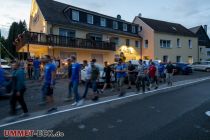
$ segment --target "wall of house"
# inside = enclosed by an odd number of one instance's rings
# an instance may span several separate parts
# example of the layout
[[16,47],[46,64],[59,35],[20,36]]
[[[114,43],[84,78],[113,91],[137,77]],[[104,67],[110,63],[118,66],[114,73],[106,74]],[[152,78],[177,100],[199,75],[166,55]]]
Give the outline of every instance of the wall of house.
[[[63,59],[69,58],[71,55],[75,55],[77,58],[78,62],[83,62],[83,60],[88,60],[89,62],[92,58],[96,58],[98,61],[98,63],[103,64],[104,61],[106,61],[111,64],[112,63],[114,63],[114,58],[115,52],[113,51],[98,50],[86,49],[68,48],[55,46],[53,48],[48,46],[42,45],[38,45],[30,44],[29,46],[29,50],[32,57],[42,57],[45,55],[49,55],[56,58]],[[19,51],[23,52],[27,52],[27,46],[25,46]]]
[[[148,57],[148,59],[155,59],[155,55],[154,54],[155,50],[154,45],[154,30],[146,24],[141,20],[139,18],[135,18],[134,21],[135,24],[137,24],[142,27],[142,29],[139,33],[139,35],[143,38],[142,43],[142,58],[145,59],[143,58]],[[148,40],[148,48],[145,47],[145,40]]]
[[[163,56],[168,56],[168,59],[173,62],[176,62],[176,58],[177,56],[181,56],[181,61],[184,62],[188,63],[189,62],[188,57],[191,56],[193,57],[193,62],[198,61],[198,39],[193,37],[189,37],[179,36],[167,34],[159,33],[155,33],[155,53],[155,57],[163,61]],[[171,42],[171,48],[161,48],[160,45],[160,40],[170,40]],[[177,45],[177,40],[179,38],[180,40],[181,46],[179,49]],[[193,41],[192,42],[192,48],[193,49],[189,48],[189,40]]]
[[209,60],[210,60],[210,56],[209,54],[208,56],[208,51],[210,55],[210,49],[210,48],[207,48],[205,49],[206,53],[206,57],[207,55],[206,59]]
[[199,46],[199,51],[198,49],[199,53],[199,61],[203,61],[208,59],[207,52],[208,48],[207,50],[206,46]]
[[36,0],[32,0],[32,5],[30,15],[29,27],[29,31],[43,33],[47,33],[47,23],[44,18],[36,2]]
[[[126,57],[127,57],[127,61],[132,59],[137,60],[140,58],[140,47],[137,48],[135,44],[135,41],[139,41],[141,47],[141,38],[139,37],[134,37],[121,35],[108,33],[101,33],[102,35],[102,40],[105,41],[109,41],[110,38],[114,37],[118,37],[119,39],[119,43],[116,47],[116,52],[113,53],[118,54],[120,54],[120,52],[124,52]],[[75,31],[76,38],[81,38],[85,39],[87,34],[90,33],[95,33],[92,31],[82,29],[78,29],[67,27],[54,25],[53,28],[53,34],[59,35],[59,28],[69,29],[71,30],[75,30],[76,32]],[[129,39],[130,41],[130,46],[126,46],[126,39]],[[48,25],[49,28],[53,26],[49,25]],[[97,30],[96,33],[98,33]]]

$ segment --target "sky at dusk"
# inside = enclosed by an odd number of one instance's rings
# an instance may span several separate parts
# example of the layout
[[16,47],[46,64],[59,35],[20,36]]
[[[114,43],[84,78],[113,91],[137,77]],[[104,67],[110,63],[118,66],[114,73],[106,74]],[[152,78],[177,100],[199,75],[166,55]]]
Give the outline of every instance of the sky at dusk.
[[[179,23],[183,25],[188,28],[200,25],[208,25],[208,34],[210,35],[210,0],[172,0],[174,1],[168,0],[131,0],[55,0],[65,3],[97,12],[107,15],[116,17],[119,13],[122,17],[122,19],[132,22],[135,16],[141,13],[143,17]],[[28,25],[31,6],[32,0],[0,0],[1,5],[0,12],[0,28],[3,36],[7,37],[8,29],[12,22],[22,20],[26,20]]]

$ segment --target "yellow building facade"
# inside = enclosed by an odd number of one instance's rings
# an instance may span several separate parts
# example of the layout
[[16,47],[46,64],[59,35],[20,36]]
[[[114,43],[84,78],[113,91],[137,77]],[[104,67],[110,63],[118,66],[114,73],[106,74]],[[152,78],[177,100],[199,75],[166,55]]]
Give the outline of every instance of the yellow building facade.
[[[41,57],[47,54],[52,56],[56,58],[65,59],[72,55],[76,56],[78,61],[81,62],[84,60],[90,60],[95,57],[99,63],[103,63],[104,61],[108,61],[109,63],[113,63],[116,56],[122,52],[126,55],[126,60],[136,60],[140,58],[141,39],[138,34],[138,25],[131,23],[125,21],[120,18],[115,18],[82,9],[65,4],[54,1],[50,1],[46,3],[45,0],[32,0],[32,4],[30,16],[29,32],[23,34],[23,44],[18,46],[18,52],[30,52],[30,57]],[[75,21],[75,12],[78,17],[79,15],[78,21]]]

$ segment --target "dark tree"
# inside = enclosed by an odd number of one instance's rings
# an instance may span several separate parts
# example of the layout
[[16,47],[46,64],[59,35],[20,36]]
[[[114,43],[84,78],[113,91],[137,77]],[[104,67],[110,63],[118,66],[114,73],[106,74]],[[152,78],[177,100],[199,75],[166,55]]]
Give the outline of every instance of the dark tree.
[[19,23],[15,22],[14,21],[10,27],[8,37],[6,41],[7,46],[6,46],[8,51],[15,57],[17,57],[17,54],[15,46],[14,47],[13,43],[18,36],[20,34],[24,32],[25,31],[27,31],[27,26],[25,21],[20,21]]

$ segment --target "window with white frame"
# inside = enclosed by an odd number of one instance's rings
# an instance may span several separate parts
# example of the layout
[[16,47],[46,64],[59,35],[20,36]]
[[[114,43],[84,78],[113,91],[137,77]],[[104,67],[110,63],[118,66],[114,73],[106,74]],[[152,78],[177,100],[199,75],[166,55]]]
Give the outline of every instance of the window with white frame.
[[100,24],[102,27],[106,27],[106,19],[105,18],[101,18],[100,20]]
[[94,18],[93,20],[93,15],[88,14],[87,17],[87,23],[92,24],[93,24],[94,20],[93,22]]
[[181,45],[179,37],[177,40],[177,47],[180,48],[181,48]]
[[134,26],[132,26],[132,33],[136,33],[136,27]]
[[192,49],[192,40],[189,40],[188,43],[190,49]]
[[127,24],[123,23],[123,31],[127,31]]
[[77,21],[79,21],[79,11],[73,10],[72,11],[72,20]]
[[148,41],[149,40],[145,40],[144,44],[144,48],[148,48],[148,44],[149,46]]
[[113,21],[113,29],[118,29],[118,22],[117,21]]
[[160,47],[163,48],[171,48],[171,41],[169,40],[160,40]]

